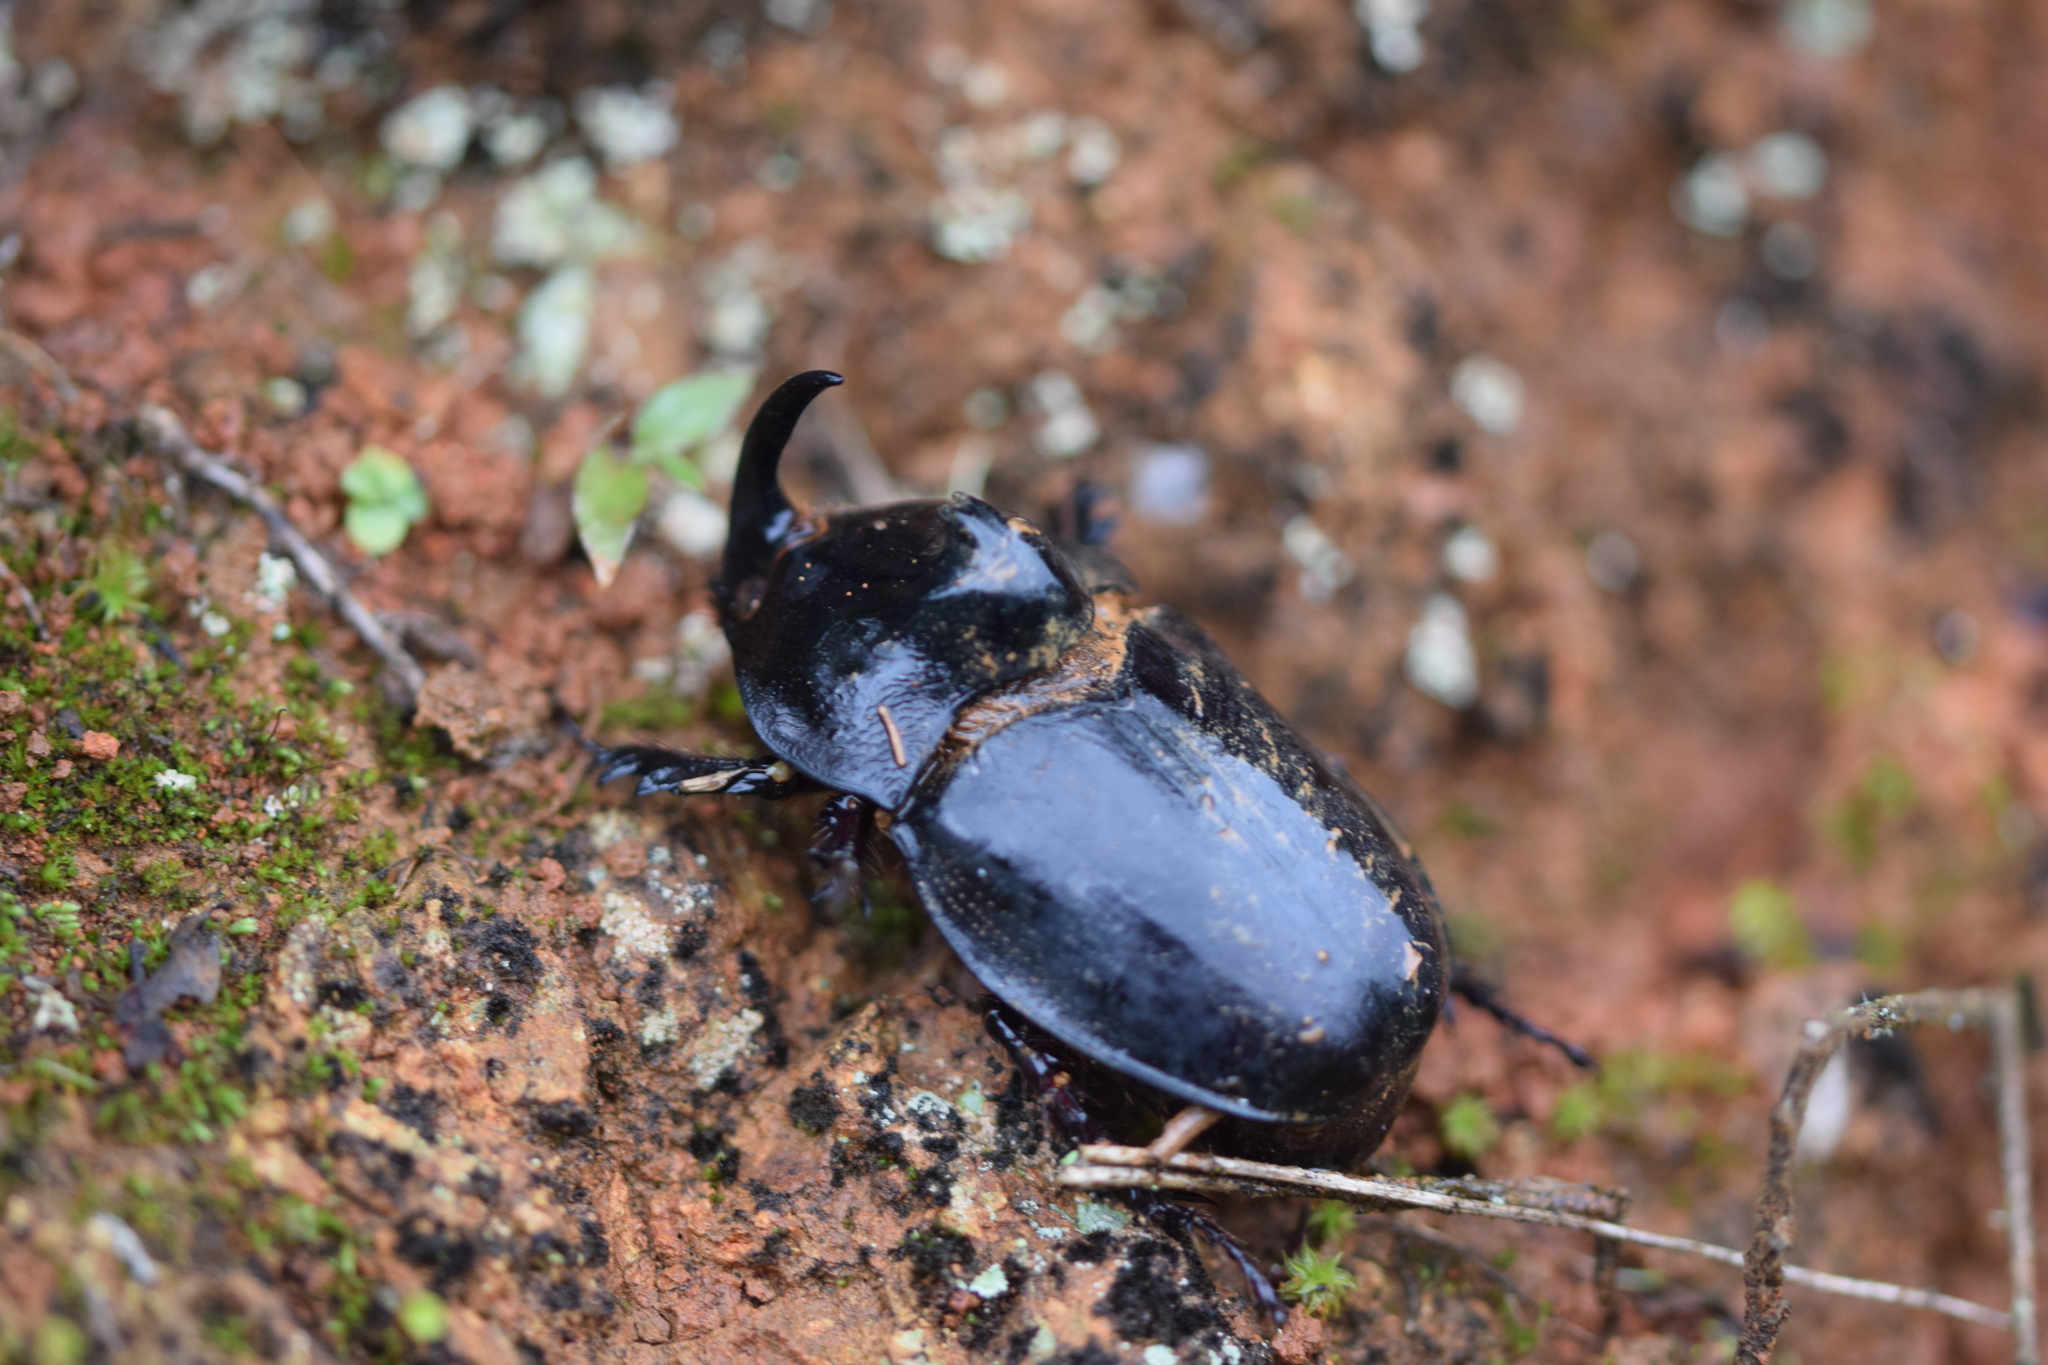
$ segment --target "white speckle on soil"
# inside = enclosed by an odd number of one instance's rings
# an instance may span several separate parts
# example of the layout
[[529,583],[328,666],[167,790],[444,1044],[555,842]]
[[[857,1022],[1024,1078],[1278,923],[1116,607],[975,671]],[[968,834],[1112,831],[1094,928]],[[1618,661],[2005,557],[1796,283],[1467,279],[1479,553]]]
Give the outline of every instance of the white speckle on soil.
[[1359,23],[1367,29],[1370,47],[1375,61],[1384,71],[1398,75],[1413,71],[1420,67],[1426,55],[1426,46],[1419,29],[1429,10],[1429,0],[1354,0],[1354,13]]
[[664,540],[677,551],[692,559],[707,561],[719,554],[725,544],[727,528],[727,513],[724,508],[695,490],[684,488],[675,491],[663,503],[657,519],[657,527]]
[[1730,153],[1715,153],[1704,157],[1676,182],[1672,194],[1673,207],[1679,218],[1695,230],[1709,235],[1731,237],[1739,234],[1747,223],[1749,211],[1749,191],[1741,160]]
[[499,203],[493,230],[493,254],[501,264],[547,267],[566,261],[594,262],[635,249],[641,239],[640,229],[622,210],[598,197],[596,168],[584,157],[569,157],[552,163],[512,184]]
[[1130,488],[1132,510],[1140,519],[1160,526],[1183,527],[1194,525],[1202,519],[1209,507],[1209,457],[1201,447],[1190,444],[1155,444],[1140,447],[1134,457]]
[[1410,682],[1424,693],[1452,707],[1462,709],[1471,705],[1479,695],[1478,668],[1465,610],[1456,599],[1442,592],[1429,596],[1418,621],[1410,628],[1404,667]]
[[380,128],[380,141],[393,160],[404,166],[438,172],[450,170],[461,162],[473,130],[473,112],[469,92],[456,85],[442,85],[420,94],[388,115]]
[[1510,435],[1517,429],[1522,418],[1525,394],[1523,381],[1516,371],[1501,361],[1485,355],[1473,355],[1461,362],[1454,374],[1451,385],[1451,397],[1482,430],[1497,436]]
[[708,1089],[739,1059],[765,1021],[762,1015],[751,1009],[743,1009],[729,1017],[709,1022],[686,1058],[685,1066],[700,1089]]
[[1846,1131],[1853,1111],[1853,1096],[1846,1051],[1838,1051],[1824,1068],[1814,1084],[1796,1146],[1796,1159],[1803,1163],[1823,1163],[1833,1155]]
[[1618,531],[1608,530],[1597,534],[1587,546],[1585,557],[1588,574],[1596,585],[1607,591],[1617,593],[1624,592],[1634,584],[1640,573],[1640,559],[1637,549],[1628,537]]
[[1499,555],[1492,541],[1478,527],[1466,526],[1461,528],[1446,541],[1441,556],[1443,567],[1450,575],[1463,581],[1477,583],[1490,581],[1498,571]]
[[575,115],[587,138],[609,167],[619,169],[659,157],[676,145],[681,129],[671,107],[672,94],[666,84],[657,82],[640,91],[621,86],[585,90],[575,100]]
[[515,372],[545,398],[559,398],[568,392],[585,358],[596,299],[596,281],[593,272],[580,264],[559,268],[531,292],[519,311],[517,326],[521,350],[514,363]]
[[1042,454],[1055,458],[1073,457],[1091,448],[1100,437],[1100,427],[1072,377],[1060,370],[1046,370],[1035,377],[1030,384],[1029,399],[1041,417],[1033,438],[1036,446]]
[[650,1047],[673,1042],[680,1036],[680,1027],[675,1009],[671,1006],[646,1017],[637,1032],[642,1045]]
[[666,956],[671,944],[671,935],[667,928],[654,919],[637,897],[616,889],[606,889],[599,895],[602,914],[600,925],[603,932],[615,940],[620,951],[643,958],[660,958]]
[[1826,183],[1828,164],[1826,153],[1814,139],[1802,132],[1782,130],[1761,137],[1748,151],[1745,168],[1750,181],[1759,194],[1780,199],[1805,200],[1816,196]]
[[1068,175],[1077,184],[1089,187],[1100,185],[1110,177],[1121,160],[1121,146],[1114,133],[1100,119],[1080,118],[1071,121],[1066,129],[1069,144]]
[[1289,520],[1282,530],[1282,547],[1302,570],[1299,588],[1303,598],[1312,603],[1327,602],[1354,574],[1354,565],[1308,514],[1299,514]]

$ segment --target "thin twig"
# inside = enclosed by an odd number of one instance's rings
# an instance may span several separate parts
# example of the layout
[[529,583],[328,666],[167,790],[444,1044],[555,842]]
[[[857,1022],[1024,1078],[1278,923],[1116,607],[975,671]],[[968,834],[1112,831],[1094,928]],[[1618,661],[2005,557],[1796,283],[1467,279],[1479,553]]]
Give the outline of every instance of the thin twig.
[[40,608],[31,591],[4,559],[0,559],[0,580],[14,589],[18,602],[29,619],[39,641],[47,641],[49,636]]
[[[1204,1154],[1181,1154],[1154,1168],[1145,1148],[1090,1145],[1080,1148],[1081,1164],[1060,1170],[1059,1183],[1081,1189],[1141,1188],[1258,1195],[1332,1196],[1373,1207],[1399,1206],[1486,1217],[1580,1231],[1622,1242],[1688,1254],[1740,1268],[1744,1253],[1714,1244],[1641,1230],[1606,1220],[1513,1203],[1503,1195],[1485,1201],[1447,1194],[1418,1182],[1372,1177],[1351,1177],[1331,1171],[1283,1166]],[[1825,1292],[1939,1312],[1998,1330],[2010,1330],[2013,1315],[1945,1294],[1783,1266],[1783,1279]]]
[[60,401],[67,406],[78,401],[79,391],[63,367],[33,340],[11,329],[0,328],[0,353],[4,353],[30,371],[46,380],[55,391]]
[[2035,1250],[2024,1073],[2026,1049],[2019,991],[2004,992],[1995,1004],[1992,1019],[1993,1062],[1997,1073],[2002,1173],[2007,1206],[2013,1328],[2017,1340],[2016,1365],[2041,1365],[2035,1296]]
[[2026,1160],[2020,1028],[2016,996],[2011,990],[1929,990],[1867,1002],[1807,1022],[1805,1036],[1771,1116],[1766,1171],[1756,1204],[1756,1229],[1744,1261],[1745,1314],[1737,1349],[1737,1365],[1767,1365],[1789,1309],[1783,1297],[1783,1281],[1800,1279],[1784,1262],[1795,1235],[1790,1176],[1799,1133],[1813,1086],[1834,1053],[1849,1039],[1883,1034],[1908,1025],[1945,1023],[1954,1030],[1971,1024],[1991,1030],[1997,1057],[2002,1148],[2014,1289],[2012,1313],[2002,1315],[2004,1329],[2015,1332],[2018,1365],[2039,1365],[2033,1294],[2033,1240]]
[[389,669],[405,706],[410,707],[426,681],[423,669],[391,632],[349,592],[326,557],[292,524],[280,506],[257,483],[229,466],[225,461],[200,447],[171,412],[157,405],[143,405],[136,420],[147,439],[193,477],[205,481],[256,511],[264,520],[274,541],[290,555],[304,581],[332,604],[335,610]]

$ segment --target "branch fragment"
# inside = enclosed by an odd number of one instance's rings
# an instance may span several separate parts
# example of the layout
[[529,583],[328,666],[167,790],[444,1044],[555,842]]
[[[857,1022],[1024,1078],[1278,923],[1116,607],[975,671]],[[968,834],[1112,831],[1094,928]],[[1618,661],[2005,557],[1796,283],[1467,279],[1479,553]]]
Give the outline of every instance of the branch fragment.
[[[1412,1208],[1485,1217],[1581,1231],[1616,1241],[1686,1254],[1737,1267],[1744,1265],[1743,1252],[1714,1244],[1637,1229],[1613,1221],[1550,1209],[1550,1192],[1538,1187],[1517,1203],[1506,1189],[1481,1200],[1444,1191],[1461,1183],[1350,1176],[1327,1170],[1292,1167],[1198,1153],[1183,1153],[1156,1164],[1146,1148],[1084,1144],[1078,1164],[1059,1171],[1059,1183],[1079,1189],[1145,1189],[1272,1196],[1336,1197],[1371,1209]],[[1799,1267],[1780,1267],[1784,1280],[1826,1292],[1939,1312],[1997,1330],[2011,1330],[2013,1315],[1946,1294],[1812,1271]]]
[[327,558],[292,524],[281,508],[261,486],[197,444],[172,412],[150,403],[139,410],[136,421],[147,441],[191,476],[212,485],[260,514],[274,541],[289,554],[304,581],[324,597],[387,667],[405,708],[410,708],[425,682],[424,671],[396,636],[350,593]]

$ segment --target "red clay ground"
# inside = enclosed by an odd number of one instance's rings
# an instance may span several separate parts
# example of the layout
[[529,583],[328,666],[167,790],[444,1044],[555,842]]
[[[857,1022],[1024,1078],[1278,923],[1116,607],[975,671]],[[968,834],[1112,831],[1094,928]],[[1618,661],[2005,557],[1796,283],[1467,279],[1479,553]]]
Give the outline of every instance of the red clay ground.
[[[1639,1225],[1743,1245],[1769,1105],[1804,1018],[1870,990],[2001,982],[2048,960],[2048,445],[2038,379],[2048,299],[2048,10],[1892,3],[1842,56],[1799,52],[1772,7],[1725,0],[1443,0],[1412,75],[1380,71],[1354,15],[1327,0],[989,7],[906,0],[818,7],[812,32],[702,5],[337,7],[305,32],[360,58],[312,120],[259,117],[195,149],[180,116],[248,35],[218,32],[180,91],[151,92],[130,63],[172,40],[161,18],[22,6],[14,40],[27,70],[61,52],[80,92],[46,120],[17,92],[0,313],[78,384],[72,405],[21,371],[0,542],[68,647],[38,651],[12,604],[0,685],[30,699],[0,741],[14,795],[0,865],[29,915],[15,968],[67,981],[84,1033],[34,1025],[37,995],[9,989],[10,1241],[0,1248],[0,1344],[12,1359],[387,1356],[484,1360],[1034,1360],[1253,1360],[1266,1348],[1229,1275],[1058,1191],[1033,1116],[964,1005],[975,984],[906,910],[852,927],[811,922],[801,812],[702,801],[610,814],[545,721],[550,691],[606,734],[744,744],[722,687],[692,691],[677,624],[705,604],[706,566],[648,528],[607,590],[568,543],[567,482],[598,433],[659,383],[717,361],[848,374],[800,434],[799,476],[822,499],[984,482],[991,500],[1039,516],[1085,478],[1122,495],[1116,547],[1152,596],[1193,614],[1312,739],[1344,759],[1418,840],[1461,945],[1526,1010],[1610,1059],[1599,1084],[1468,1013],[1440,1033],[1384,1158],[1406,1167],[1625,1185]],[[564,393],[543,398],[513,372],[517,308],[543,274],[492,260],[493,218],[516,177],[473,147],[426,208],[396,208],[378,119],[438,83],[493,84],[524,107],[667,79],[681,141],[597,184],[645,236],[597,265],[589,355]],[[1833,1150],[1801,1176],[1801,1262],[2005,1303],[1995,1144],[1980,1040],[1940,1036],[1858,1062]],[[1737,1277],[1658,1255],[1632,1260],[1622,1340],[1601,1348],[1582,1240],[1442,1223],[1550,1309],[1542,1326],[1474,1268],[1363,1228],[1341,1245],[1363,1288],[1324,1326],[1278,1343],[1283,1359],[1723,1359]],[[264,535],[244,512],[167,480],[126,424],[149,401],[261,477],[376,610],[407,613],[434,680],[413,730],[374,704],[373,660],[303,591],[279,610],[253,593]],[[114,1017],[128,935],[219,899],[247,997],[234,1021],[195,1011],[180,1038],[233,1037],[238,1101],[157,1123],[181,1090],[122,1061]],[[205,756],[207,812],[78,836],[53,773],[67,703],[139,754]],[[1926,1315],[1798,1296],[1783,1359],[1999,1360],[2001,1338]],[[372,443],[412,463],[433,509],[395,554],[368,562],[342,538],[340,472]],[[338,727],[313,764],[333,814],[288,867],[261,804],[298,780],[253,719],[288,698],[304,731]],[[1455,710],[1409,680],[1410,632],[1437,593],[1463,606],[1478,696]],[[150,569],[148,603],[212,692],[170,669],[137,617],[92,627],[95,558],[120,543]],[[934,216],[1025,203],[998,260],[950,261],[934,250]],[[1748,176],[1747,216],[1674,211],[1674,185],[1703,165]],[[1048,454],[1052,370],[1069,375],[1100,433],[1076,455]],[[1162,442],[1200,447],[1205,501],[1138,492]],[[116,1268],[97,1209],[132,1223],[170,1274],[147,1293]],[[1758,139],[1789,130],[1826,155],[1822,184],[1772,182]],[[1241,1206],[1227,1217],[1273,1260],[1293,1248],[1303,1210]],[[458,281],[447,321],[409,333],[423,259]],[[448,1306],[439,1342],[422,1346],[399,1310],[421,1288]],[[83,948],[29,913],[60,890],[82,903]],[[130,702],[93,648],[161,674]],[[286,226],[314,198],[333,210],[327,235]]]

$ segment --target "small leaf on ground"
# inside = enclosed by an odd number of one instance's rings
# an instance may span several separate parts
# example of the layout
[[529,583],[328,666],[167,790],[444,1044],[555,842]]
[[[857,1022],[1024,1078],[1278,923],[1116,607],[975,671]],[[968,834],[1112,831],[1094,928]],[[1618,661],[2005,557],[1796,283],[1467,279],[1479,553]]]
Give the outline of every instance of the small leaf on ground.
[[586,454],[574,482],[572,506],[578,533],[601,586],[608,586],[623,560],[636,522],[648,499],[648,485],[645,471],[600,447]]
[[[677,380],[658,388],[641,408],[631,432],[634,459],[639,460],[659,459],[672,472],[675,459],[691,448],[717,436],[727,427],[755,381],[751,369],[700,374]],[[699,478],[677,475],[696,485]]]
[[378,446],[369,446],[342,473],[340,483],[349,500],[344,523],[349,538],[365,555],[380,556],[398,548],[413,525],[426,517],[428,510],[427,492],[410,465],[395,453]]

